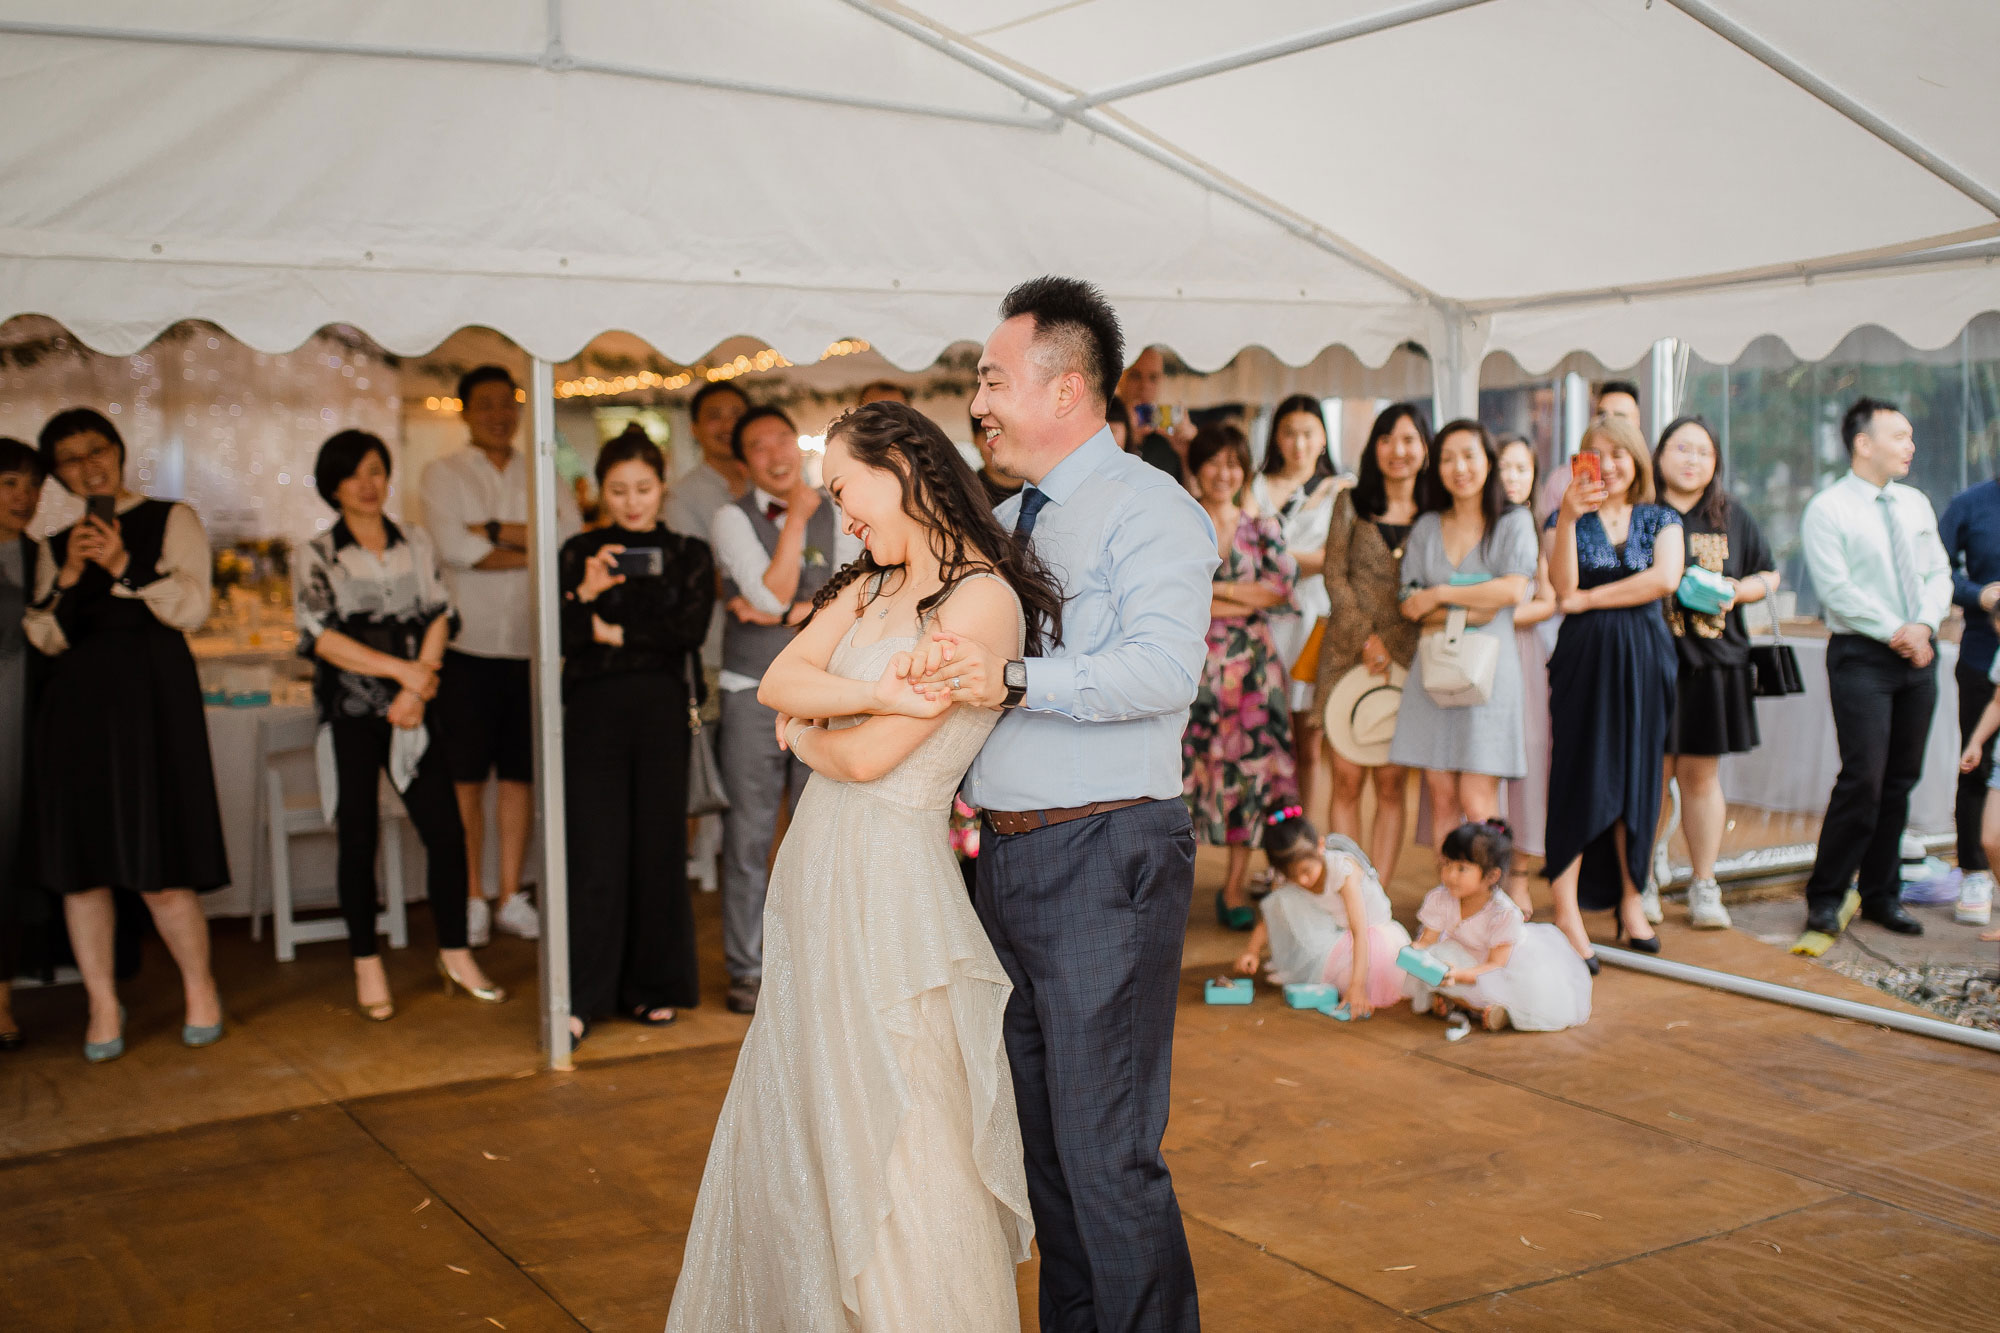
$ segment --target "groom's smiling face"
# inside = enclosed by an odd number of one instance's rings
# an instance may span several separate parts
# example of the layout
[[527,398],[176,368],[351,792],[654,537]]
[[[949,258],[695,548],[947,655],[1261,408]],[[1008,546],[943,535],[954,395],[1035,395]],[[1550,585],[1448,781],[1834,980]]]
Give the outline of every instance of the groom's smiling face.
[[988,340],[979,363],[979,386],[970,409],[985,431],[985,449],[996,468],[1017,476],[1040,476],[1031,464],[1055,416],[1054,380],[1031,360],[1035,327],[1032,316],[1022,315],[1003,322]]

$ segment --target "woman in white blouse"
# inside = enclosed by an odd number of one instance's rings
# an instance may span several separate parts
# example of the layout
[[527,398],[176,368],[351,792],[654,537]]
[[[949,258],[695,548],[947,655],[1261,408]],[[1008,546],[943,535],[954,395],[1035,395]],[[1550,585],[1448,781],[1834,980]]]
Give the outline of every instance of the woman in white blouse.
[[[1291,673],[1313,629],[1331,607],[1323,576],[1324,551],[1336,497],[1344,480],[1334,475],[1328,453],[1328,433],[1319,401],[1303,393],[1285,399],[1276,409],[1260,469],[1251,486],[1255,510],[1278,518],[1286,547],[1299,569],[1288,614],[1271,613],[1271,629],[1287,674]],[[1330,789],[1330,769],[1320,740],[1322,728],[1312,709],[1313,683],[1293,680],[1290,685],[1292,740],[1303,805],[1308,818],[1323,828],[1326,818],[1325,802]]]
[[185,996],[184,1044],[208,1046],[222,1036],[222,1009],[210,967],[208,925],[195,895],[227,885],[229,876],[197,672],[184,636],[205,622],[211,601],[210,550],[199,520],[185,504],[152,500],[123,488],[124,443],[110,420],[88,408],[61,412],[45,425],[38,443],[50,475],[89,505],[86,515],[42,546],[25,631],[37,648],[54,659],[35,719],[39,873],[45,887],[63,897],[69,933],[90,1002],[84,1056],[95,1063],[123,1054],[123,1011],[114,988],[114,888],[140,893],[180,970]]

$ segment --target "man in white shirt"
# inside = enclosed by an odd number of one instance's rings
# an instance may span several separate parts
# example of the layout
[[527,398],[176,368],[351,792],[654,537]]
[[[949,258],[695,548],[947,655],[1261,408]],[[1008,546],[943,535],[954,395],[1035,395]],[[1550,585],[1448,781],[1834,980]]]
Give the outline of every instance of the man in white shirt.
[[[463,625],[446,654],[436,706],[467,838],[469,881],[468,936],[474,946],[486,944],[493,923],[525,939],[539,937],[538,913],[519,888],[533,821],[532,579],[527,567],[530,462],[513,443],[520,424],[519,391],[509,370],[489,363],[465,373],[457,389],[471,447],[437,459],[426,468],[421,486],[425,524],[444,564]],[[499,905],[490,914],[483,890],[484,788],[498,771]],[[556,487],[559,540],[580,531],[581,524],[570,488]]]
[[832,499],[809,484],[795,426],[781,410],[769,406],[749,409],[734,426],[732,448],[752,483],[748,494],[714,513],[710,535],[729,613],[725,623],[721,677],[722,709],[718,759],[731,806],[725,815],[722,878],[725,960],[731,979],[726,1003],[733,1012],[754,1012],[761,976],[762,922],[769,856],[780,807],[794,808],[811,771],[776,743],[776,713],[757,700],[757,686],[832,573],[861,555],[861,543],[846,532]]
[[1910,420],[1891,403],[1863,397],[1843,417],[1842,435],[1853,465],[1848,475],[1808,503],[1800,530],[1809,574],[1831,634],[1827,655],[1829,687],[1842,765],[1828,805],[1807,893],[1807,936],[1795,947],[1801,952],[1821,953],[1854,914],[1847,891],[1854,882],[1861,916],[1899,934],[1920,935],[1923,927],[1900,904],[1900,853],[1910,792],[1919,779],[1937,694],[1934,639],[1953,594],[1950,562],[1939,538],[1935,512],[1923,493],[1897,481],[1909,473],[1915,444]]

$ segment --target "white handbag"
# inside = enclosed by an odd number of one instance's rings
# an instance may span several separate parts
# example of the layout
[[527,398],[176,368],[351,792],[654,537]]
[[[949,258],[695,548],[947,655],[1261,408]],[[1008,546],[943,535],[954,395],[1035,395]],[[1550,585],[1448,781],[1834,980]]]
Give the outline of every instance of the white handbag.
[[1420,671],[1425,692],[1439,707],[1454,708],[1484,704],[1491,698],[1501,645],[1496,636],[1469,632],[1465,607],[1451,607],[1444,628],[1424,635],[1419,644]]

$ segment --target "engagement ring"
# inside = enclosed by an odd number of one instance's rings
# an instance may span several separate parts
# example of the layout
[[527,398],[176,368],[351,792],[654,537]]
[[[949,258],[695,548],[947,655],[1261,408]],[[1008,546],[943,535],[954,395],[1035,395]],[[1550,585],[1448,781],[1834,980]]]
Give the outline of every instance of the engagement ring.
[[955,676],[951,680],[950,685],[954,691],[961,688],[961,677]]

